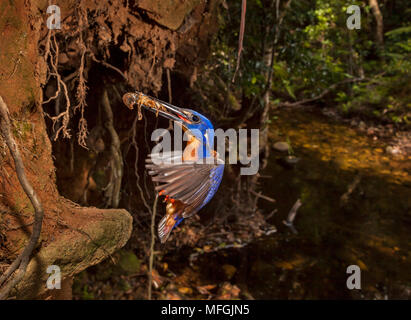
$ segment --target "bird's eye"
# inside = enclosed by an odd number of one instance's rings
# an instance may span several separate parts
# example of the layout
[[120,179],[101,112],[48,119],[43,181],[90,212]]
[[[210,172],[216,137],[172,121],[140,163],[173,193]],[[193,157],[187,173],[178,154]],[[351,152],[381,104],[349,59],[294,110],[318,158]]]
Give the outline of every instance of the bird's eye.
[[193,114],[191,118],[193,122],[199,122],[199,120],[200,120],[198,116],[194,115]]

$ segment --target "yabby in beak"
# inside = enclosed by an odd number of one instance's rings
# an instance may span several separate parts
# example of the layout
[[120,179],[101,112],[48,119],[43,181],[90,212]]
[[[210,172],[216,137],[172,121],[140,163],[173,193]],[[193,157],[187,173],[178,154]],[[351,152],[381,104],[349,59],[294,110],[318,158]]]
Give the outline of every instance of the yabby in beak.
[[139,92],[133,93],[126,93],[123,97],[123,102],[128,108],[133,109],[135,105],[139,108],[144,107],[144,108],[164,117],[171,120],[181,123],[187,130],[189,125],[196,123],[200,120],[198,116],[190,112],[191,110],[179,108],[170,104]]

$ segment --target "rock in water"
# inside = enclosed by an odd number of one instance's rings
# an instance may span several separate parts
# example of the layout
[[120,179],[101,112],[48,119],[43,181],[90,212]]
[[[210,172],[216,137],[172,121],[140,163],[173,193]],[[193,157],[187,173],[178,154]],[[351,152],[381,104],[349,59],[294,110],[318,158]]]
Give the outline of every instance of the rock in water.
[[300,159],[298,157],[292,156],[288,156],[284,158],[286,159],[285,160],[288,164],[293,165],[298,163]]
[[273,148],[278,151],[283,152],[287,152],[289,149],[289,144],[286,142],[276,142],[275,144],[274,142]]

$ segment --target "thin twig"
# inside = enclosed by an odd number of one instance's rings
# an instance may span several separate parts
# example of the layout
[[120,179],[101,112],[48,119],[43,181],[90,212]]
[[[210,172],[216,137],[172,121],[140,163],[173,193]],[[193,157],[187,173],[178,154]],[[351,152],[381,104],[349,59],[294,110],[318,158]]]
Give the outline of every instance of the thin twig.
[[144,193],[141,186],[140,185],[140,177],[138,173],[138,166],[139,150],[136,139],[136,127],[138,119],[138,117],[136,116],[132,126],[132,145],[135,149],[135,156],[136,158],[134,164],[134,170],[136,178],[136,185],[140,193],[140,195],[144,205],[151,214],[151,209],[147,203],[147,202],[144,196]]
[[168,67],[166,70],[167,80],[168,90],[168,94],[169,98],[168,101],[171,105],[172,102],[172,94],[171,81],[170,70]]
[[302,204],[301,200],[299,199],[297,199],[297,200],[291,209],[285,221],[283,221],[283,224],[290,228],[293,233],[296,234],[298,233],[294,226],[293,222],[296,216],[298,210]]
[[330,86],[320,94],[313,98],[305,99],[299,101],[293,102],[283,102],[276,105],[278,107],[292,107],[312,102],[318,100],[322,98],[327,94],[339,86],[339,85],[344,84],[356,82],[366,81],[368,79],[364,78],[349,78],[351,79],[346,79],[342,81],[336,83]]
[[114,66],[110,64],[103,60],[100,60],[96,58],[93,52],[89,51],[88,51],[93,61],[94,61],[101,64],[107,68],[111,69],[115,71],[122,76],[125,81],[128,81],[128,79],[127,77],[121,70]]
[[278,212],[278,209],[275,209],[271,211],[265,218],[265,220],[269,220],[274,214]]
[[287,218],[287,222],[292,224],[296,216],[297,212],[297,211],[302,204],[301,200],[299,199],[297,199],[297,200],[291,209],[289,213]]
[[235,81],[235,78],[239,68],[241,55],[243,48],[243,42],[245,26],[246,8],[247,0],[242,0],[241,19],[240,26],[239,39],[238,52],[237,57],[236,68],[232,79],[232,83],[236,82]]
[[148,300],[152,300],[152,274],[154,258],[154,254],[155,236],[155,219],[157,207],[158,198],[158,194],[157,193],[154,202],[152,211],[151,228],[151,236],[150,255],[149,260],[148,281]]
[[255,198],[261,198],[270,202],[274,203],[277,201],[274,199],[264,195],[260,192],[258,193],[253,190],[250,190],[250,194],[251,193],[257,197]]
[[353,181],[348,187],[347,191],[342,195],[340,199],[340,203],[341,205],[345,204],[348,200],[350,196],[357,187],[360,181],[361,181],[361,178],[358,174],[354,179]]

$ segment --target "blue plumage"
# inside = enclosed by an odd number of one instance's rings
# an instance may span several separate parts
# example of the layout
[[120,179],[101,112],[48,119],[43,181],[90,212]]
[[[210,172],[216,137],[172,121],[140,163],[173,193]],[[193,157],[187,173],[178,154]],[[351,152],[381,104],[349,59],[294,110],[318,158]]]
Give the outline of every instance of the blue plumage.
[[209,192],[207,196],[202,204],[199,209],[203,208],[214,196],[218,189],[222,180],[223,175],[224,171],[224,164],[222,164],[212,169],[210,173],[211,187]]

